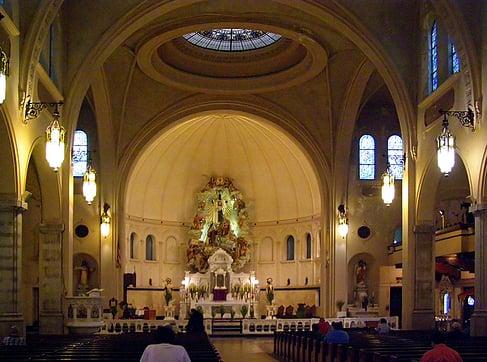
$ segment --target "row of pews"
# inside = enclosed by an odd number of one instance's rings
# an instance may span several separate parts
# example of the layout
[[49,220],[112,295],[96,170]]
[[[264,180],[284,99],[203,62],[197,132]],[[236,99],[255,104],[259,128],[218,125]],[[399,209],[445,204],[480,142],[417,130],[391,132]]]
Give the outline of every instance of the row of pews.
[[[430,334],[412,331],[402,332],[396,336],[381,336],[356,330],[349,332],[350,338],[350,345],[327,344],[310,332],[276,332],[274,336],[274,354],[280,361],[313,362],[394,362],[418,361],[425,352],[431,349]],[[464,362],[474,362],[487,361],[487,338],[469,338],[446,343],[459,352]]]
[[[152,343],[152,335],[144,333],[136,333],[128,334],[112,335],[70,336],[38,336],[29,338],[26,346],[0,346],[0,361],[55,361],[59,360],[72,361],[139,361],[144,350],[147,345]],[[208,341],[188,344],[183,344],[187,351],[192,361],[198,361],[221,362],[220,355],[216,348]]]

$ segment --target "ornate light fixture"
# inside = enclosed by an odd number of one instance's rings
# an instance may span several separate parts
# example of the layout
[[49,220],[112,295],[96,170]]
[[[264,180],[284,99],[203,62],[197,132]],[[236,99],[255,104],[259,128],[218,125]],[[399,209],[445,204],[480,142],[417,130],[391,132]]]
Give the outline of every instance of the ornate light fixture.
[[0,48],[0,103],[1,105],[4,101],[6,97],[7,79],[8,74],[9,76],[9,60],[5,52]]
[[83,195],[88,204],[91,204],[95,197],[97,192],[96,177],[96,173],[92,165],[90,160],[89,162],[83,177]]
[[338,224],[337,231],[339,235],[343,238],[347,237],[349,227],[348,224],[348,220],[344,204],[340,204],[338,208]]
[[56,173],[64,161],[65,129],[60,125],[59,118],[60,118],[59,107],[64,103],[60,102],[32,102],[28,100],[25,107],[25,121],[35,119],[40,115],[41,111],[49,107],[54,107],[54,110],[52,114],[53,118],[52,122],[49,125],[46,130],[46,160]]
[[383,202],[387,205],[385,206],[390,206],[395,196],[394,177],[394,176],[390,168],[390,166],[388,162],[387,167],[387,168],[382,175],[382,187],[381,189]]
[[439,112],[444,116],[442,126],[442,131],[437,138],[437,161],[440,171],[447,177],[455,165],[455,137],[450,133],[449,128],[448,116],[452,116],[458,119],[462,126],[475,130],[474,125],[474,112],[470,108],[466,111],[446,111],[440,110]]
[[110,230],[111,218],[109,211],[110,207],[106,202],[103,207],[103,211],[101,215],[101,221],[100,228],[101,236],[105,238],[110,234]]

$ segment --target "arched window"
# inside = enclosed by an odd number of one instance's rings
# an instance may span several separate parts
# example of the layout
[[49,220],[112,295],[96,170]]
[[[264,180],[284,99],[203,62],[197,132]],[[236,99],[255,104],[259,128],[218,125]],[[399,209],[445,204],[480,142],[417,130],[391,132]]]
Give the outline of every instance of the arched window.
[[443,312],[446,316],[447,315],[450,313],[451,307],[451,298],[450,293],[445,293],[443,296]]
[[450,74],[454,74],[460,72],[461,68],[460,64],[460,60],[454,44],[453,39],[449,38],[448,50],[449,58],[449,64]]
[[402,245],[402,227],[397,227],[394,231],[393,241],[393,245],[396,246]]
[[73,176],[78,177],[83,177],[87,167],[88,157],[88,142],[87,135],[84,131],[80,130],[75,131],[72,153]]
[[133,231],[130,235],[130,258],[132,259],[136,259],[137,257],[137,234],[134,232]]
[[438,30],[438,26],[435,20],[432,25],[430,30],[429,43],[429,59],[430,67],[429,71],[430,79],[430,88],[431,92],[435,91],[438,87]]
[[291,235],[290,234],[287,238],[287,245],[286,243],[287,249],[287,257],[286,259],[291,261],[294,260],[294,255],[295,241],[293,236]]
[[359,179],[364,180],[375,180],[375,142],[374,138],[370,135],[363,135],[359,141]]
[[311,259],[312,257],[312,237],[310,233],[307,233],[306,236],[306,259]]
[[155,260],[154,245],[154,238],[152,235],[148,235],[146,238],[146,260]]
[[388,138],[387,148],[388,146],[388,162],[392,173],[395,179],[402,179],[403,177],[404,162],[403,149],[403,142],[401,137],[397,135],[393,135]]

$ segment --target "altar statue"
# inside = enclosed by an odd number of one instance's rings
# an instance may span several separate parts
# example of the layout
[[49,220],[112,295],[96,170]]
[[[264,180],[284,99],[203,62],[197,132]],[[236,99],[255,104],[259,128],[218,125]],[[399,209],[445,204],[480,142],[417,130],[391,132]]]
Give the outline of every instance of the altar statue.
[[359,261],[356,266],[355,270],[356,280],[356,286],[359,287],[365,287],[366,285],[366,262],[363,260],[359,260]]

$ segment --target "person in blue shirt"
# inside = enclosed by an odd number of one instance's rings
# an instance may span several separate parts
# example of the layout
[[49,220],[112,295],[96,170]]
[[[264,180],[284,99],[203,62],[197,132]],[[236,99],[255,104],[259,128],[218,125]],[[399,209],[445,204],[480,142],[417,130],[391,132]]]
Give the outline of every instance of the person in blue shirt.
[[342,322],[334,322],[333,321],[331,330],[328,332],[324,338],[324,342],[326,343],[341,344],[348,344],[349,342],[349,336],[347,332],[343,330],[343,326]]

